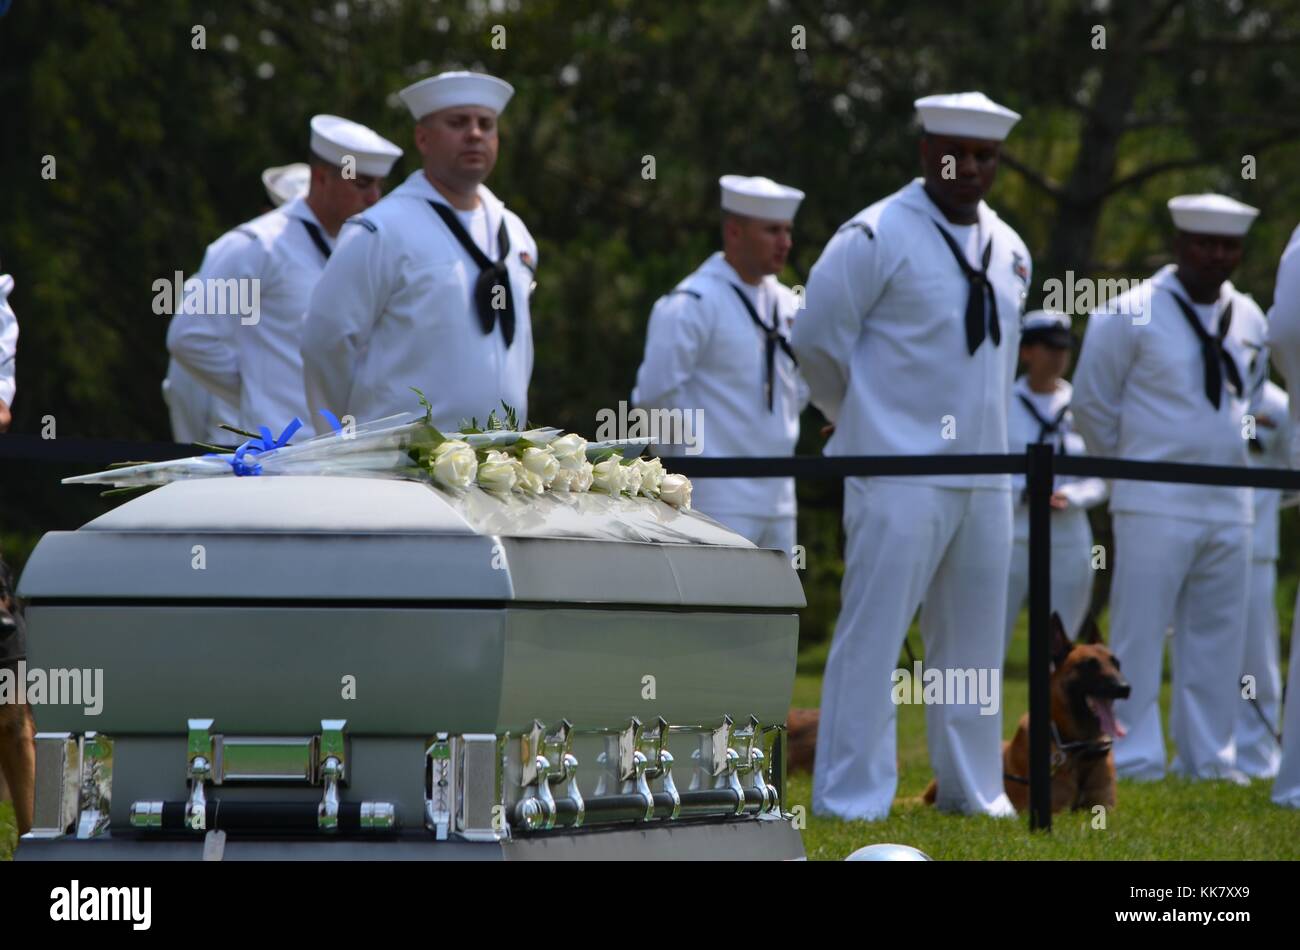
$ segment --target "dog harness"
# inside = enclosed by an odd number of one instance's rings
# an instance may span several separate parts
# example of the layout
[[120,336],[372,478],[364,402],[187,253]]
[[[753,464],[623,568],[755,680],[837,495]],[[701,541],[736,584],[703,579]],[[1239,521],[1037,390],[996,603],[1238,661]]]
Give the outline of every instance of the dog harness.
[[[1062,766],[1066,764],[1071,756],[1078,756],[1088,759],[1096,758],[1106,755],[1112,750],[1113,738],[1108,735],[1096,740],[1082,740],[1066,743],[1062,741],[1056,723],[1052,720],[1051,727],[1053,746],[1050,775],[1054,777]],[[1004,772],[1004,779],[1027,785],[1031,784],[1028,778]]]

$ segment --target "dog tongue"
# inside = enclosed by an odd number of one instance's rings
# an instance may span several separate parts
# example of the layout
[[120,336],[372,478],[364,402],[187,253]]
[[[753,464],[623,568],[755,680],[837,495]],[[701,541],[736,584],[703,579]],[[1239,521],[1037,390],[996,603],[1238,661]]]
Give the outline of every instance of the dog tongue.
[[1126,730],[1115,719],[1112,708],[1113,700],[1107,699],[1101,700],[1088,697],[1088,704],[1099,720],[1103,732],[1115,738],[1120,738],[1126,735]]

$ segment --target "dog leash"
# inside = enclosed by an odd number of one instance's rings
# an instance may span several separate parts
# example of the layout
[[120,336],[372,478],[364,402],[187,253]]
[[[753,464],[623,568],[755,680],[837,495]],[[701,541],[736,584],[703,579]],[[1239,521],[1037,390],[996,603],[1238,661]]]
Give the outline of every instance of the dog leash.
[[[1080,740],[1068,743],[1062,742],[1056,722],[1050,721],[1054,749],[1052,753],[1050,777],[1054,777],[1062,766],[1069,760],[1070,755],[1075,754],[1080,750],[1087,750],[1094,757],[1109,753],[1113,744],[1112,738],[1108,736],[1098,740]],[[1027,785],[1031,784],[1028,778],[1004,772],[1004,779]]]
[[1276,730],[1266,716],[1256,697],[1252,696],[1248,700],[1262,723],[1271,736],[1276,740],[1280,746],[1282,743],[1282,737],[1280,731]]

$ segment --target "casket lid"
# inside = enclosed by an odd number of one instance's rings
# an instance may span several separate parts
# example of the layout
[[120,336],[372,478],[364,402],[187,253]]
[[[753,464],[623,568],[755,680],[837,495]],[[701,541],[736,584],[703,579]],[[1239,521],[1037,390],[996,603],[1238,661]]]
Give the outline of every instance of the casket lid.
[[804,606],[801,585],[783,552],[758,550],[748,540],[699,513],[645,498],[611,497],[593,492],[498,496],[475,487],[454,494],[414,480],[322,476],[193,479],[166,484],[95,519],[76,531],[48,533],[31,555],[19,592],[32,599],[283,600],[499,600],[742,606],[766,608]]

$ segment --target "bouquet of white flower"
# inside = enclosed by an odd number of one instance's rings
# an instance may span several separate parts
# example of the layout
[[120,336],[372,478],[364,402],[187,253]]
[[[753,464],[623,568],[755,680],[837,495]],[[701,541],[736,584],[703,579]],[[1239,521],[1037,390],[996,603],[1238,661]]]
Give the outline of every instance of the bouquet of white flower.
[[660,460],[639,457],[650,440],[645,438],[590,443],[577,434],[519,424],[514,409],[503,403],[504,417],[490,413],[483,428],[474,420],[463,420],[460,432],[443,434],[431,423],[431,408],[422,393],[416,390],[426,414],[404,413],[345,430],[330,416],[335,431],[292,445],[289,440],[302,423],[296,419],[276,439],[266,427],[258,437],[231,428],[232,432],[250,437],[235,450],[157,463],[127,463],[103,472],[63,479],[64,483],[106,485],[118,490],[148,489],[179,479],[233,476],[312,475],[388,477],[424,480],[447,492],[463,492],[476,488],[502,497],[515,493],[536,497],[548,492],[600,492],[610,496],[656,499],[679,508],[690,509],[691,483],[683,476],[666,474]]

